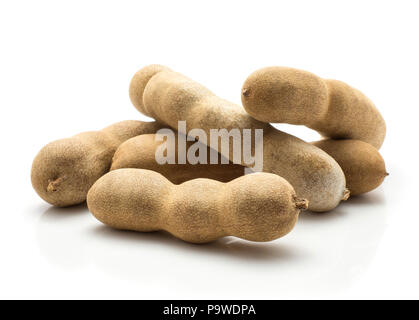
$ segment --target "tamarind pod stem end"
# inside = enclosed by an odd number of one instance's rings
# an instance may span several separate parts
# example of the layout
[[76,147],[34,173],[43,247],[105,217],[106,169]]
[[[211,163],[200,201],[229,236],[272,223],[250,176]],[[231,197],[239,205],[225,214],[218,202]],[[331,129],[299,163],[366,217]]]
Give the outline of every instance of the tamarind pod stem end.
[[300,198],[296,198],[294,199],[296,208],[302,210],[306,210],[308,207],[308,203],[310,202],[306,199]]
[[50,181],[47,187],[47,192],[49,192],[49,193],[57,191],[57,189],[61,183],[64,179],[61,177],[51,181]]
[[345,189],[345,190],[342,197],[342,201],[344,201],[348,200],[348,199],[350,196],[350,191],[349,189]]
[[250,94],[250,89],[246,88],[245,87],[242,91],[242,94],[244,97],[248,97]]

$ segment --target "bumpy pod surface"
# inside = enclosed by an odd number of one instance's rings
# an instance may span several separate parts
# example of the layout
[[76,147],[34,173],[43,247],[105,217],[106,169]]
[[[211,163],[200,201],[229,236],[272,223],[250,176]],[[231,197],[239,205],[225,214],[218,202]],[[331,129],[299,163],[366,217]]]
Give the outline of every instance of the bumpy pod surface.
[[[333,209],[344,199],[348,198],[348,193],[345,187],[345,178],[341,169],[334,159],[321,150],[293,136],[277,130],[268,124],[254,119],[240,106],[227,101],[216,96],[211,91],[194,81],[161,65],[150,65],[137,72],[131,81],[130,88],[130,98],[134,105],[140,112],[172,127],[178,130],[178,121],[186,121],[186,135],[191,129],[198,128],[203,129],[209,138],[211,129],[239,129],[242,133],[244,129],[263,129],[263,171],[278,174],[290,182],[299,196],[309,200],[309,210],[321,212]],[[218,151],[232,162],[244,165],[247,163],[234,161],[232,141],[227,153],[219,146]],[[252,143],[252,154],[255,150],[255,145]]]
[[366,97],[363,93],[341,81],[335,80],[323,79],[309,72],[286,67],[267,67],[256,71],[249,76],[243,85],[242,92],[242,103],[247,112],[254,118],[264,122],[277,123],[287,123],[306,126],[317,131],[326,137],[337,139],[357,139],[368,143],[379,149],[384,141],[386,130],[386,124],[380,113],[371,100]]
[[128,139],[141,134],[156,132],[161,126],[155,122],[145,122],[128,120],[116,123],[99,131],[94,131],[81,133],[69,138],[58,140],[50,143],[41,149],[33,161],[31,173],[31,179],[33,187],[40,197],[47,202],[56,206],[68,206],[78,204],[84,202],[88,191],[95,181],[109,171],[114,153],[119,145]]
[[150,170],[136,169],[119,169],[108,173],[97,181],[88,192],[87,201],[89,209],[98,220],[107,225],[118,229],[145,232],[165,230],[178,238],[191,243],[206,243],[225,236],[234,236],[252,241],[269,241],[282,237],[292,230],[297,221],[300,210],[307,208],[307,200],[298,199],[292,186],[284,179],[274,174],[258,173],[243,176],[228,183],[224,183],[209,179],[194,179],[178,185],[173,184],[159,173]]

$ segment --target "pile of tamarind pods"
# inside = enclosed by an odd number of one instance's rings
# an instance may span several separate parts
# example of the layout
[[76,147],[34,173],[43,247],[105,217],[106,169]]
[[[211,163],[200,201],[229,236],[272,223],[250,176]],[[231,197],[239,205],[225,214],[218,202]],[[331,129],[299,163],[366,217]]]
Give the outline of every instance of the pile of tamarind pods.
[[[207,88],[181,74],[161,65],[149,65],[137,72],[131,80],[129,93],[133,105],[143,114],[155,119],[154,123],[131,120],[119,122],[98,131],[86,132],[50,143],[43,148],[34,159],[31,174],[32,185],[40,197],[50,204],[61,207],[74,205],[87,201],[88,208],[99,221],[114,228],[144,232],[164,230],[178,238],[191,243],[206,243],[225,236],[233,236],[252,241],[269,241],[282,237],[291,231],[297,222],[301,210],[323,212],[332,210],[349,197],[366,193],[378,187],[387,175],[384,161],[378,150],[384,142],[386,126],[383,118],[371,100],[358,90],[340,81],[323,79],[309,72],[285,67],[270,67],[257,70],[246,79],[241,91],[242,107],[218,97]],[[160,164],[156,162],[155,153],[160,144],[159,130],[165,128],[178,130],[178,121],[186,121],[185,134],[196,127],[209,135],[211,129],[263,130],[263,172],[244,175],[246,163],[233,157],[232,147],[218,149],[219,154],[230,161],[226,164],[194,163]],[[275,128],[269,123],[286,123],[306,126],[317,131],[323,136],[322,140],[309,143]],[[193,143],[187,142],[186,149]]]

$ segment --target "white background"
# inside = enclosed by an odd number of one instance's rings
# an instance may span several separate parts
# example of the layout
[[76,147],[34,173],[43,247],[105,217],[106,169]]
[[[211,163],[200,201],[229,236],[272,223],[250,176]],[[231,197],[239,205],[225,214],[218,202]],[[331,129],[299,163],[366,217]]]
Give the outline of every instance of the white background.
[[[270,298],[418,298],[419,271],[419,211],[417,207],[419,84],[418,1],[142,1],[0,1],[0,65],[1,147],[0,298],[233,298]],[[150,63],[164,64],[202,83],[222,97],[240,104],[240,89],[245,78],[256,69],[271,65],[282,65],[308,70],[323,77],[342,80],[366,93],[377,105],[387,122],[388,134],[381,152],[385,159],[389,176],[380,188],[364,196],[354,198],[327,214],[304,213],[294,231],[287,236],[272,243],[256,244],[232,238],[226,238],[209,245],[190,245],[163,233],[145,234],[115,231],[102,225],[82,206],[66,209],[54,208],[43,202],[32,189],[30,181],[31,162],[38,151],[48,142],[84,131],[99,129],[119,120],[145,118],[132,107],[128,95],[129,80],[137,70]],[[305,128],[279,125],[283,129],[307,140],[318,139],[318,134]]]

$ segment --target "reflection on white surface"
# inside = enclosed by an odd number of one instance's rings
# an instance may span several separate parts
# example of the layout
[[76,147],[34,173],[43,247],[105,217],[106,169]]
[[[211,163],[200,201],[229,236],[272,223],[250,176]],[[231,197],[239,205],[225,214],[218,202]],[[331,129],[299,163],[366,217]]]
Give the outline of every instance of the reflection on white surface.
[[[248,294],[259,297],[281,296],[295,292],[324,292],[332,294],[348,287],[367,269],[376,252],[386,227],[386,212],[383,192],[379,190],[364,196],[354,197],[331,212],[321,214],[306,212],[302,214],[296,227],[288,236],[270,243],[254,243],[231,237],[227,237],[209,244],[201,245],[189,244],[175,238],[165,232],[142,233],[114,230],[103,225],[91,216],[85,205],[64,209],[50,208],[41,217],[38,224],[38,239],[41,252],[46,259],[57,268],[74,269],[93,267],[113,278],[134,284],[145,290],[149,287],[158,286],[162,288],[159,298],[197,298],[214,297],[210,294],[216,293],[219,298],[228,297],[233,290],[239,298],[241,287]],[[223,281],[222,292],[219,292],[219,281]]]
[[42,254],[47,257],[50,262],[67,269],[71,269],[76,267],[80,267],[86,264],[86,252],[87,244],[86,237],[83,232],[83,225],[88,215],[87,206],[83,204],[77,206],[66,208],[61,208],[51,207],[44,212],[39,221],[39,226],[37,236]]
[[386,227],[386,209],[383,195],[379,192],[372,193],[351,198],[347,202],[343,203],[334,211],[320,215],[311,213],[303,214],[300,220],[300,231],[308,237],[307,242],[316,258],[317,262],[310,270],[305,272],[310,275],[310,283],[314,283],[310,289],[315,290],[319,288],[332,289],[343,289],[349,287],[353,281],[365,271],[374,257]]

